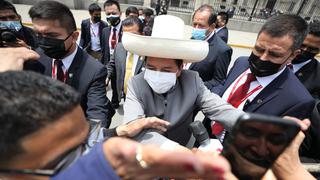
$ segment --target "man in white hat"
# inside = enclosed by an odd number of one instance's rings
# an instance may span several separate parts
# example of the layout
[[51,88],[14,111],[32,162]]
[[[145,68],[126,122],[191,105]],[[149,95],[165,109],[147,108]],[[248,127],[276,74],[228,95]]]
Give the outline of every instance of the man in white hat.
[[161,135],[151,129],[144,131],[138,135],[137,140],[146,143],[154,143],[162,145],[168,148],[174,148],[177,142],[182,145],[186,145],[191,135],[188,129],[190,123],[194,121],[195,113],[200,109],[209,119],[218,121],[223,124],[225,128],[230,129],[237,119],[243,112],[236,109],[208,90],[196,71],[183,70],[183,62],[199,62],[207,56],[209,50],[207,42],[196,40],[190,40],[187,34],[184,38],[185,27],[184,23],[180,18],[168,15],[163,15],[155,18],[152,34],[150,37],[137,35],[130,33],[124,33],[122,41],[125,49],[130,52],[147,57],[146,62],[146,70],[138,75],[130,79],[128,83],[127,98],[124,107],[124,119],[125,123],[132,121],[140,117],[150,117],[154,116],[169,121],[171,125],[168,129],[165,134]]

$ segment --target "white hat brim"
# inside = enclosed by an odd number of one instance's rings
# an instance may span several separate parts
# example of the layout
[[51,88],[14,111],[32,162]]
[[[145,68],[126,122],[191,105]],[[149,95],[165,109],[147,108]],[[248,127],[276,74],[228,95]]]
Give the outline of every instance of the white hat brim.
[[192,63],[194,62],[198,62],[204,59],[207,55],[209,51],[209,47],[207,41],[193,40],[188,40],[172,39],[160,38],[148,36],[137,35],[132,33],[124,32],[122,38],[122,43],[125,49],[128,51],[141,56],[145,56],[162,58],[179,59]]

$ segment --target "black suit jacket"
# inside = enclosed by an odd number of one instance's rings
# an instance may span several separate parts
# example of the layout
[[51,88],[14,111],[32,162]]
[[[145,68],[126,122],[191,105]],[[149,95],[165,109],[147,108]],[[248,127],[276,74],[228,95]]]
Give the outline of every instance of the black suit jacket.
[[305,65],[300,69],[295,74],[302,83],[307,89],[314,98],[319,99],[320,99],[320,64],[316,59],[312,59],[309,63]]
[[[97,119],[102,120],[102,125],[105,127],[110,127],[111,119],[115,112],[111,106],[110,102],[106,96],[106,87],[105,82],[107,74],[107,69],[100,63],[95,60],[80,48],[78,48],[77,52],[70,67],[68,71],[68,75],[66,83],[71,86],[75,89],[82,95],[81,102],[82,109],[83,109],[85,114],[88,119]],[[40,55],[39,62],[43,65],[45,69],[44,74],[51,77],[52,75],[52,58],[47,57],[39,47],[37,51]]]
[[204,60],[201,61],[196,63],[192,63],[189,69],[192,70],[197,71],[207,87],[210,89],[213,86],[223,83],[226,78],[227,74],[228,67],[230,63],[232,54],[232,50],[220,37],[215,34],[208,40],[209,46],[209,52],[207,56]]
[[228,29],[226,26],[224,27],[217,32],[217,35],[226,43],[228,43]]
[[[101,44],[102,56],[101,60],[102,64],[106,65],[109,63],[111,56],[110,58],[110,54],[109,39],[110,35],[112,26],[111,26],[104,28],[102,31]],[[118,42],[121,42],[122,34],[122,26],[121,26],[119,31],[119,35]]]
[[[91,49],[91,38],[90,27],[91,23],[90,22],[90,18],[82,21],[81,26],[81,37],[79,45],[84,49]],[[99,32],[100,42],[102,42],[101,40],[102,34],[102,30],[106,27],[108,26],[106,22],[102,21],[100,21],[99,28]]]

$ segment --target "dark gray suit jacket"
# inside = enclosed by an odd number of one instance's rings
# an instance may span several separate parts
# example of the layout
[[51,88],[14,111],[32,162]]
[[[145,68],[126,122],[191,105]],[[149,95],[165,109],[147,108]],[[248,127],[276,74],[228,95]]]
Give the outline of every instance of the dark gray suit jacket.
[[217,34],[225,43],[228,43],[228,28],[226,27],[224,27],[218,31]]
[[[122,43],[118,43],[115,49],[114,53],[111,57],[110,61],[107,67],[108,67],[108,76],[109,80],[110,78],[115,76],[116,78],[116,87],[118,95],[122,95],[121,94],[124,84],[125,76],[126,62],[127,56],[127,52],[124,48]],[[134,74],[135,75],[139,74],[142,70],[142,68],[144,65],[144,57],[139,57],[139,59],[136,66]],[[119,101],[121,100],[121,96],[118,96]]]
[[[83,20],[81,24],[81,37],[79,45],[80,46],[84,49],[91,49],[91,41],[90,24],[90,18]],[[101,39],[102,35],[102,30],[106,27],[108,26],[106,22],[102,21],[101,21],[99,25],[99,30],[100,42],[102,43]]]
[[[100,63],[95,60],[89,55],[80,48],[78,48],[77,52],[70,67],[68,71],[68,75],[66,83],[76,89],[82,95],[81,102],[82,109],[83,109],[85,114],[88,119],[97,119],[102,120],[102,126],[107,127],[111,124],[111,119],[115,112],[111,106],[110,102],[106,96],[106,87],[105,82],[107,74],[107,69]],[[43,65],[45,69],[44,74],[51,77],[52,75],[52,59],[45,55],[42,50],[38,47],[37,51],[40,55],[39,62]]]
[[197,71],[207,87],[209,89],[214,86],[218,84],[222,84],[225,80],[227,75],[227,70],[230,63],[232,54],[232,50],[220,37],[215,34],[208,40],[209,46],[209,52],[207,56],[204,60],[201,61],[196,63],[192,63],[189,69],[190,70]]

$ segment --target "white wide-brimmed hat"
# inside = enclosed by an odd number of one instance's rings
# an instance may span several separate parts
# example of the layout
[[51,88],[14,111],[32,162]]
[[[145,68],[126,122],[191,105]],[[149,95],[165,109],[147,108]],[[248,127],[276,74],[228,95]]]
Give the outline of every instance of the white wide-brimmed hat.
[[122,41],[124,48],[128,51],[136,54],[142,56],[157,57],[161,58],[180,59],[186,62],[198,62],[204,59],[207,55],[209,51],[209,47],[207,41],[194,40],[190,40],[192,27],[188,26],[185,26],[183,20],[177,17],[169,15],[163,15],[155,17],[155,18],[151,36],[147,36],[137,35],[132,33],[124,32],[122,37]]

